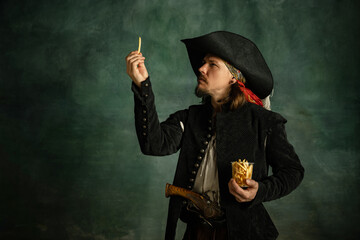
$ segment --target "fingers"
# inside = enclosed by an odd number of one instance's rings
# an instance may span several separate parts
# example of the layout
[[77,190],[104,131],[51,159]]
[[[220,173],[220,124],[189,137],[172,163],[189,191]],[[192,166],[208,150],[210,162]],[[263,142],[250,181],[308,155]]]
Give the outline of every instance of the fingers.
[[126,65],[127,73],[134,82],[136,84],[140,87],[140,82],[145,81],[148,76],[148,74],[145,65],[145,57],[143,57],[142,53],[138,53],[137,51],[132,51],[127,55],[125,59],[126,61]]
[[133,51],[131,52],[126,56],[125,60],[127,61],[135,57],[142,56],[142,53],[138,53],[137,51]]
[[127,64],[127,67],[131,66],[132,63],[137,60],[142,59],[143,59],[144,61],[145,57],[143,57],[141,53],[138,53],[137,51],[133,51],[131,52],[127,55],[125,59]]
[[246,184],[251,188],[255,188],[256,187],[258,183],[254,180],[250,179],[246,179]]
[[131,56],[136,55],[142,55],[141,51],[139,54],[137,51],[133,51],[129,53],[126,57],[126,59]]
[[140,64],[144,64],[145,57],[143,57],[139,55],[135,56],[132,56],[128,58],[127,63],[127,73],[133,75],[135,75],[135,72],[133,71],[137,71]]
[[248,202],[254,199],[256,195],[258,188],[258,184],[257,182],[253,180],[247,179],[247,183],[249,187],[245,189],[241,188],[236,182],[233,178],[228,182],[229,191],[235,198],[238,202]]
[[236,200],[240,202],[241,202],[245,201],[246,195],[245,191],[239,186],[233,178],[229,181],[228,185],[230,193],[235,196]]
[[[136,69],[133,67],[138,67],[136,66],[140,63],[143,63],[145,59],[145,57],[143,57],[141,53],[137,53],[137,51],[133,51],[126,57],[127,69],[127,70],[131,70]],[[129,74],[129,71],[128,72]]]

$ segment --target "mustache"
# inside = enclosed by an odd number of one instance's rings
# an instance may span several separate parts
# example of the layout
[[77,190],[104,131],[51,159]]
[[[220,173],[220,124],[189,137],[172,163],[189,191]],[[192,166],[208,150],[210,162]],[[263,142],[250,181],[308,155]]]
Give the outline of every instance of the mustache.
[[207,79],[205,78],[206,77],[201,74],[199,74],[197,79],[200,80],[207,82]]

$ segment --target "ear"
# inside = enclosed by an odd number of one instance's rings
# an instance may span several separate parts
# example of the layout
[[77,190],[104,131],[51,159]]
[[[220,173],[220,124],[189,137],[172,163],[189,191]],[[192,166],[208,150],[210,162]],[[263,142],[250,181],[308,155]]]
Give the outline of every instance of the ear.
[[233,85],[232,84],[236,83],[236,81],[235,77],[232,77],[232,78],[229,83],[229,84]]

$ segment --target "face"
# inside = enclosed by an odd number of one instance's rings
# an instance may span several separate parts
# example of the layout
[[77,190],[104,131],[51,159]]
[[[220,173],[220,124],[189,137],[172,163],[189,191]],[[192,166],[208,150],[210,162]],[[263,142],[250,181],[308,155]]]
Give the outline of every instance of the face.
[[222,59],[213,55],[207,54],[203,60],[203,65],[199,69],[200,75],[199,73],[198,79],[197,92],[207,95],[214,96],[227,94],[230,89],[231,85],[234,81],[233,77],[228,69]]

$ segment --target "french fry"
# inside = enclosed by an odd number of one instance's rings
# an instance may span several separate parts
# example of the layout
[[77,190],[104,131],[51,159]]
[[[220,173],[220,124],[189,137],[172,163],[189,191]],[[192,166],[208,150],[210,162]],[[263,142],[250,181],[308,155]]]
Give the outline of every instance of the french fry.
[[138,51],[139,54],[141,50],[141,37],[139,37]]
[[248,161],[244,159],[244,160],[239,159],[237,162],[232,162],[232,176],[241,188],[242,187],[247,187],[246,180],[246,179],[250,179],[252,178],[253,168],[253,163],[249,163]]

